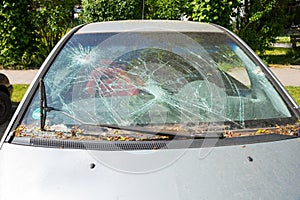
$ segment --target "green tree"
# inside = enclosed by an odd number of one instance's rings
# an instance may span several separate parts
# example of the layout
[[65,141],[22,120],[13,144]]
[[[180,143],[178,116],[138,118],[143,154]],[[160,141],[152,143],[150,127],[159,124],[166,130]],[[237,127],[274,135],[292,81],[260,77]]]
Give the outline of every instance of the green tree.
[[283,31],[286,18],[284,14],[286,4],[286,0],[246,0],[243,6],[244,14],[241,19],[240,27],[237,27],[237,34],[249,45],[255,50],[260,52],[264,52],[269,47],[271,43],[275,41],[276,36],[280,35]]
[[149,19],[171,19],[169,20],[175,19],[179,19],[183,15],[191,15],[192,11],[190,6],[191,0],[147,0],[146,2],[145,0],[146,8],[146,18]]
[[10,0],[8,1],[4,0],[0,5],[0,65],[6,67],[11,66],[9,67],[30,66],[32,63],[31,58],[32,52],[36,52],[35,40],[36,36],[34,31],[33,18],[32,12],[33,10],[30,4],[30,0]]
[[0,6],[0,65],[18,68],[19,66],[24,67],[39,67],[54,46],[65,33],[73,26],[73,10],[76,3],[80,5],[80,0],[14,0],[6,1],[4,0]]
[[85,22],[108,21],[116,20],[137,19],[141,19],[142,17],[142,1],[140,0],[139,1],[133,0],[82,0],[83,12],[83,19]]
[[198,21],[205,22],[214,23],[225,27],[229,29],[232,29],[231,21],[231,17],[236,15],[233,11],[236,8],[240,5],[240,0],[217,0],[219,1],[211,0],[194,0],[191,4],[193,8],[193,12],[192,17],[194,21]]
[[39,50],[34,54],[34,59],[37,65],[40,65],[56,44],[67,31],[75,25],[73,22],[74,21],[73,14],[74,6],[79,2],[75,0],[32,0],[31,4],[35,11],[34,20],[34,25],[36,30],[35,34],[37,35],[36,40],[37,46]]

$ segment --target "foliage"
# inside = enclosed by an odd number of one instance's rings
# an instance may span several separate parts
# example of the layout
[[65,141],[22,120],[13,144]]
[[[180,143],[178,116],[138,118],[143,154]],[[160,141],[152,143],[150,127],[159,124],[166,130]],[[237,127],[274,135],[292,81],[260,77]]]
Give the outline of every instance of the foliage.
[[0,5],[0,64],[4,66],[15,66],[24,65],[26,66],[31,64],[30,58],[31,52],[37,51],[34,44],[36,36],[35,35],[34,28],[32,20],[32,8],[30,5],[30,0],[10,0],[8,1],[4,0]]
[[262,54],[261,53],[260,57],[269,64],[273,64],[290,65],[290,64],[295,65],[300,65],[300,51],[290,48],[271,48],[267,50]]
[[290,37],[286,36],[278,36],[280,37],[276,37],[276,43],[290,43],[291,41],[290,42]]
[[[240,3],[242,1],[236,0],[222,0],[218,1],[210,0],[193,0],[192,4],[193,10],[193,14],[192,16],[194,21],[200,21],[218,24],[229,29],[235,28],[235,32],[252,48],[257,51],[263,53],[270,45],[272,43],[276,41],[276,37],[282,33],[286,19],[284,15],[286,3],[286,0],[245,0]],[[231,17],[235,17],[235,23],[231,22]],[[231,26],[235,24],[235,27]]]
[[[270,44],[276,41],[276,36],[280,35],[284,27],[284,22],[285,18],[284,16],[285,4],[286,0],[247,0],[243,7],[245,12],[243,17],[241,20],[241,26],[237,28],[237,32],[240,37],[249,45],[254,49],[262,53],[270,46]],[[249,4],[246,3],[249,2]]]
[[32,0],[32,6],[36,12],[35,11],[34,24],[36,31],[36,43],[39,50],[35,54],[33,58],[36,62],[37,65],[40,65],[56,44],[67,31],[73,26],[74,26],[73,21],[73,13],[74,5],[81,2],[74,0]]
[[[219,0],[217,1],[211,0],[109,0],[14,0],[3,0],[0,4],[0,65],[6,66],[11,66],[15,68],[39,67],[54,46],[63,35],[71,28],[76,25],[73,18],[73,9],[75,5],[82,5],[84,11],[81,17],[84,22],[136,19],[141,19],[143,11],[146,19],[178,19],[183,15],[192,16],[193,20],[213,23],[221,25],[229,29],[233,29],[233,24],[237,34],[256,51],[263,53],[282,31],[286,17],[284,16],[286,0]],[[232,22],[233,17],[237,20]],[[298,53],[293,55],[297,57]],[[143,10],[143,2],[145,6]],[[300,61],[296,59],[297,63]]]
[[232,25],[231,24],[231,19],[230,17],[235,15],[236,14],[232,11],[240,5],[239,0],[217,0],[219,1],[211,0],[192,0],[194,1],[190,4],[193,6],[193,12],[192,17],[194,21],[208,22],[217,24],[225,27],[231,29]]
[[73,9],[75,4],[80,2],[80,0],[19,0],[12,0],[8,1],[3,1],[0,5],[0,51],[1,49],[0,58],[0,65],[13,67],[14,68],[18,68],[22,66],[21,68],[35,67],[39,67],[54,46],[59,40],[73,25],[72,23],[73,19]]
[[82,0],[82,4],[84,12],[83,13],[83,20],[86,22],[107,21],[117,20],[136,19],[141,19],[142,15],[142,1],[130,0]]
[[[117,20],[136,19],[140,19],[144,18],[149,19],[180,19],[182,14],[187,14],[191,13],[190,4],[191,0],[146,0],[142,1],[130,0],[82,0],[83,11],[84,9],[83,17],[85,22],[106,21]],[[144,4],[144,17],[143,14],[143,2]]]
[[149,19],[179,19],[184,15],[191,15],[192,11],[192,6],[191,8],[190,4],[192,0],[147,0],[146,2],[145,0],[146,8],[146,18]]

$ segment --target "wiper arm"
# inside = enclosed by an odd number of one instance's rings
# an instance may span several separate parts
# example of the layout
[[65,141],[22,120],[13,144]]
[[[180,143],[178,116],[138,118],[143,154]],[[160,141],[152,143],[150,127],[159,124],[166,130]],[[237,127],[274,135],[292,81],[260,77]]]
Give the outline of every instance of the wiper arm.
[[43,79],[40,79],[39,85],[40,93],[40,128],[41,130],[45,130],[44,127],[45,127],[45,123],[47,115],[47,101],[45,87]]
[[56,109],[52,107],[48,107],[47,103],[47,99],[45,87],[43,79],[40,79],[39,85],[40,91],[40,129],[44,131],[45,129],[45,124],[47,116],[47,112],[49,112]]

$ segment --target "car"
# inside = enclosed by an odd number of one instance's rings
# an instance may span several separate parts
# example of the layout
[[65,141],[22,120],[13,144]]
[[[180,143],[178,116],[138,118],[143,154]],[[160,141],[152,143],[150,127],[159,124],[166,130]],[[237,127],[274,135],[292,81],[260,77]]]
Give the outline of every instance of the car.
[[0,74],[0,124],[2,124],[5,122],[10,118],[12,105],[11,100],[11,96],[13,91],[13,87],[10,83],[8,78],[5,74],[1,73]]
[[15,113],[0,143],[0,199],[107,199],[129,199],[133,200],[148,199],[186,199],[300,199],[300,175],[298,171],[300,164],[300,138],[300,108],[278,79],[248,45],[232,32],[218,25],[191,21],[153,20],[129,20],[125,21],[96,22],[78,26],[74,28],[61,39],[44,62]]

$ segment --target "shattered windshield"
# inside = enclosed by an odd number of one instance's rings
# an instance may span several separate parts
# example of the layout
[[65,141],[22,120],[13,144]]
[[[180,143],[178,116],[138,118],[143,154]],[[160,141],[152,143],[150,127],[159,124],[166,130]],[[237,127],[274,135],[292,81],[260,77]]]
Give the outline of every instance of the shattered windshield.
[[[96,136],[101,140],[155,140],[168,139],[172,133],[192,135],[201,134],[214,130],[229,130],[268,126],[273,126],[281,120],[292,116],[286,105],[261,70],[244,52],[238,45],[224,34],[218,33],[185,33],[163,32],[133,32],[125,33],[75,34],[64,47],[50,67],[43,79],[45,95],[49,109],[41,112],[40,101],[40,92],[37,90],[16,132],[17,136],[51,137],[68,139],[73,138],[81,139],[85,138],[92,139]],[[45,126],[41,127],[41,113],[46,115]]]

